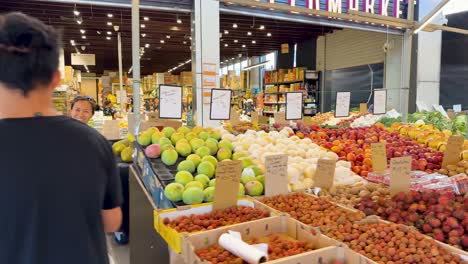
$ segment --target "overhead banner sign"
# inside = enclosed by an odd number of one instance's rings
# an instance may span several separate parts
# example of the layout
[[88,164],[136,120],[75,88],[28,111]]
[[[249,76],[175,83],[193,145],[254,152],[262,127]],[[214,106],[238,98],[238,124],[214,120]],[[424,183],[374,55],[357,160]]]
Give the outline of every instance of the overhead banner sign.
[[403,18],[404,11],[408,3],[408,0],[257,0],[258,2],[262,2],[276,4],[282,4],[290,6],[331,12],[336,13],[349,13],[350,10],[357,11],[385,16],[389,16],[397,18]]
[[72,53],[71,56],[71,64],[74,65],[81,65],[94,66],[95,64],[95,54],[87,54],[79,53],[81,54],[76,53]]

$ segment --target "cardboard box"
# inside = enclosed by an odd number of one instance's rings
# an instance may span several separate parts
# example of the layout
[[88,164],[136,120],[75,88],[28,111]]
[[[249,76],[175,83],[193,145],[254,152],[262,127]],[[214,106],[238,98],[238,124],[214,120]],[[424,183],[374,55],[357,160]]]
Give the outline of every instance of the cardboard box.
[[[171,220],[176,218],[180,216],[196,214],[197,215],[206,213],[211,212],[213,207],[213,203],[204,203],[196,205],[189,206],[185,206],[171,209],[155,211],[154,214],[154,226],[156,230],[167,243],[169,247],[177,253],[181,253],[183,250],[183,244],[184,236],[190,234],[186,232],[180,233],[164,224],[164,219],[167,218]],[[257,201],[247,198],[242,198],[238,200],[237,206],[245,206],[268,210],[270,209]],[[199,233],[204,231],[202,231],[191,233],[192,234]],[[230,227],[233,227],[242,224],[237,224]]]
[[[217,243],[220,236],[230,230],[240,232],[243,240],[249,240],[255,238],[261,238],[273,234],[285,234],[288,236],[301,241],[306,241],[312,244],[317,249],[300,254],[267,262],[266,263],[298,264],[315,263],[328,263],[326,262],[319,262],[319,259],[333,260],[340,257],[339,254],[336,241],[333,240],[321,234],[311,232],[309,227],[285,215],[258,220],[229,227],[225,227],[196,234],[191,235],[187,235],[184,241],[187,253],[183,255],[187,264],[197,264],[208,263],[208,262],[200,260],[194,251],[207,248]],[[348,263],[359,263],[360,256],[357,253],[353,254],[351,250],[347,250],[347,258],[354,261]],[[344,249],[341,247],[342,256],[345,256]],[[324,250],[316,250],[318,249],[326,249]]]

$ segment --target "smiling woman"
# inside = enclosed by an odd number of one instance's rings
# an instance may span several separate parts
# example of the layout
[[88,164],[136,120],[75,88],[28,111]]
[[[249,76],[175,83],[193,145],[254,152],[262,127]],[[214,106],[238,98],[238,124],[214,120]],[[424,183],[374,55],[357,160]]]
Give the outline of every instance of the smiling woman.
[[71,117],[84,123],[88,123],[88,122],[94,114],[96,103],[94,99],[90,97],[86,96],[78,95],[80,96],[76,96],[71,105]]

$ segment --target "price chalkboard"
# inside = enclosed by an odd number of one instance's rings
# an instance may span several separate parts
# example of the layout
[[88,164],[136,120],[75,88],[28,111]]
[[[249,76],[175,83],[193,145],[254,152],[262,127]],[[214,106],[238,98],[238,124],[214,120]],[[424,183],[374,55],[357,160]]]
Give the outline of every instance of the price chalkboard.
[[351,92],[337,92],[336,97],[335,117],[348,117],[349,115],[350,102],[351,96]]
[[182,119],[182,87],[178,86],[160,85],[159,88],[159,117],[169,119]]
[[229,120],[230,118],[231,110],[231,101],[232,91],[229,89],[212,89],[211,92],[211,100],[210,105],[211,103],[210,112],[210,119],[213,120]]
[[302,92],[290,92],[286,93],[286,102],[285,119],[288,120],[297,120],[302,119],[303,109],[303,96]]
[[374,115],[381,114],[385,114],[387,111],[387,91],[385,90],[375,90],[374,93],[373,113]]

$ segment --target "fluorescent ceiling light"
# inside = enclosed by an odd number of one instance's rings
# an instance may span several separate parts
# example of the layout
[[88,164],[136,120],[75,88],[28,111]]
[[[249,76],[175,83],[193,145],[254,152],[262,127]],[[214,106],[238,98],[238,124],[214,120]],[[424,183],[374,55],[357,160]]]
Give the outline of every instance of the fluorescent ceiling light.
[[253,33],[249,31],[248,33],[247,31],[247,35],[251,36],[252,34]]
[[113,14],[109,14],[111,13],[107,14],[107,17],[112,18],[113,16]]
[[109,26],[112,26],[112,22],[107,22],[108,27]]
[[238,28],[238,26],[235,22],[233,25],[233,28]]
[[143,19],[146,21],[149,21],[149,18],[145,16]]
[[75,16],[76,14],[76,16],[80,15],[80,12],[78,10],[74,10],[73,12]]
[[249,66],[246,67],[241,70],[248,70],[253,69],[264,65],[270,62],[268,61],[264,61],[266,62],[263,62]]

